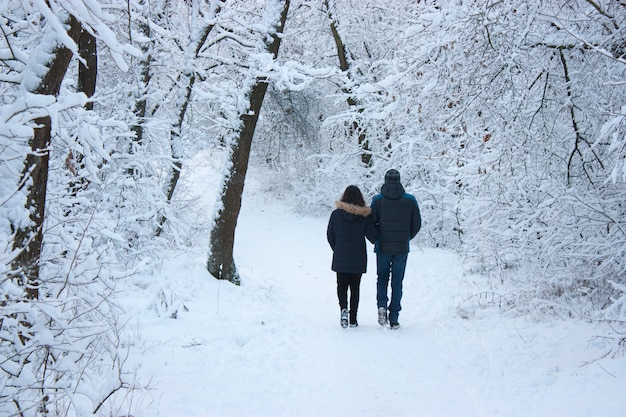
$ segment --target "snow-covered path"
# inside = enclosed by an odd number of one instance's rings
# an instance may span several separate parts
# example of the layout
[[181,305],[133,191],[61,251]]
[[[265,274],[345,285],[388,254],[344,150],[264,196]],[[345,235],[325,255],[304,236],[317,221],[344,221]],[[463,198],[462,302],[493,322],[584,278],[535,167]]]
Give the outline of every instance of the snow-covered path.
[[325,239],[326,219],[297,216],[278,203],[256,202],[244,205],[237,231],[236,260],[242,279],[241,288],[213,280],[205,270],[206,248],[198,246],[185,255],[167,261],[160,276],[145,277],[152,282],[148,288],[162,287],[170,299],[179,300],[189,311],[180,310],[176,320],[155,315],[153,306],[158,294],[148,297],[130,294],[128,302],[140,340],[131,351],[130,363],[140,363],[139,378],[149,389],[134,396],[145,414],[136,411],[133,415],[190,416],[291,416],[418,416],[623,417],[626,413],[626,358],[583,364],[602,355],[602,350],[589,341],[600,331],[582,322],[549,321],[538,323],[505,317],[496,309],[476,311],[463,319],[457,308],[467,297],[480,293],[479,285],[464,275],[456,255],[442,250],[413,248],[409,258],[399,331],[381,328],[376,321],[374,253],[370,253],[370,267],[363,279],[358,328],[341,329],[335,290],[335,276],[330,270],[330,250]]

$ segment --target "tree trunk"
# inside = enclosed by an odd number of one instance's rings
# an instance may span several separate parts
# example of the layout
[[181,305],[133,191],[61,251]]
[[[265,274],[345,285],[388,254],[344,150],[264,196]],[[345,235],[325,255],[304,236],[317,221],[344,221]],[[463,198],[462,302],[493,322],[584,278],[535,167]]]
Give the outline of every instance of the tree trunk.
[[[191,99],[196,77],[193,74],[188,80],[185,96],[180,108],[177,122],[172,127],[170,133],[170,138],[171,154],[173,162],[166,190],[166,202],[170,203],[179,180],[183,165],[181,159],[183,157],[181,147],[183,125],[188,107]],[[164,214],[159,218],[156,236],[160,236],[163,230],[164,225],[167,219]]]
[[[82,28],[78,44],[79,54],[85,62],[79,61],[77,91],[82,92],[90,99],[95,94],[98,66],[96,40],[94,36]],[[78,177],[79,170],[82,166],[84,155],[80,154],[75,154],[73,150],[70,150],[65,161],[65,165],[76,179],[70,183],[70,193],[74,198],[78,190],[86,188],[88,182],[82,177]],[[93,110],[93,102],[89,101],[85,104],[84,108],[89,111]]]
[[[332,14],[327,0],[324,1],[325,6],[328,11],[328,16],[330,20],[330,27],[332,35],[336,45],[340,69],[343,72],[348,73],[350,67],[345,46],[337,30],[334,18]],[[366,167],[371,167],[371,152],[368,140],[367,142],[366,131],[360,125],[357,120],[353,120],[351,127],[351,133],[355,133],[356,131],[358,144],[363,151],[361,155],[361,160]],[[357,107],[358,103],[356,99],[348,95],[347,102],[350,107]],[[357,110],[358,114],[363,112],[363,108],[358,108]],[[343,88],[344,93],[349,94],[349,90]]]
[[[95,94],[98,66],[96,40],[94,36],[85,30],[82,30],[80,36],[78,46],[80,55],[85,61],[85,65],[81,62],[79,63],[78,90],[85,93],[87,97],[91,98]],[[88,110],[93,110],[93,102],[89,101],[84,107]]]
[[[133,113],[135,117],[135,123],[129,127],[134,134],[132,141],[129,148],[129,154],[134,154],[136,149],[143,145],[144,126],[147,110],[147,100],[148,88],[151,78],[151,73],[152,57],[150,52],[151,46],[147,43],[141,44],[142,56],[138,63],[140,70],[140,82],[137,94],[137,100],[135,103]],[[139,24],[139,31],[146,39],[150,39],[151,35],[150,25],[145,22]],[[137,170],[132,167],[128,169],[128,176],[137,177]],[[150,20],[146,12],[145,20]]]
[[[13,249],[19,251],[18,256],[12,261],[12,268],[15,272],[18,283],[25,287],[26,296],[31,299],[37,299],[39,295],[39,268],[43,239],[43,224],[45,216],[45,205],[47,188],[49,155],[51,136],[51,119],[49,115],[34,120],[38,127],[34,129],[34,135],[29,144],[31,151],[27,156],[22,173],[22,184],[28,184],[27,195],[25,206],[29,211],[31,224],[16,229],[13,240]],[[49,66],[46,74],[33,93],[44,95],[58,95],[62,81],[65,75],[72,57],[72,52],[64,47],[57,46],[53,53],[54,57]],[[68,35],[77,43],[81,30],[81,26],[73,16],[69,18],[69,27]],[[30,181],[24,181],[25,177],[29,177]]]
[[[266,78],[258,78],[249,94],[249,112],[240,115],[242,126],[235,144],[232,149],[230,160],[231,165],[229,174],[225,180],[221,192],[221,204],[210,237],[210,252],[207,265],[209,272],[218,279],[224,279],[239,285],[240,279],[235,264],[233,254],[235,230],[241,207],[242,196],[249,160],[251,146],[256,126],[268,84]],[[284,29],[290,3],[290,0],[285,0],[278,25],[276,27],[276,33],[272,35],[272,42],[267,45],[267,51],[273,55],[275,60],[278,55],[282,33]]]
[[[173,163],[166,190],[167,203],[169,204],[173,198],[174,192],[178,183],[183,166],[182,161],[182,131],[189,104],[192,98],[193,89],[196,79],[195,73],[192,73],[188,78],[185,90],[184,97],[181,101],[178,118],[176,122],[172,127],[170,133],[170,144]],[[194,58],[198,56],[210,33],[215,26],[214,24],[210,24],[202,29],[202,34],[195,47],[195,53]],[[167,218],[164,214],[158,219],[158,226],[155,234],[157,237],[161,235]],[[214,10],[216,15],[220,12],[222,8],[218,7]]]

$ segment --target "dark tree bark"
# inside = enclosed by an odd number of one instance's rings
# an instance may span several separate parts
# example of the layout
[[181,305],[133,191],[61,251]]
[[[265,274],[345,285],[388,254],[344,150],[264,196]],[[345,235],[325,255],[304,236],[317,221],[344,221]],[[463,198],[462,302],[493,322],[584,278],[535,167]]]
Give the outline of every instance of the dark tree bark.
[[[334,17],[330,11],[328,0],[324,0],[324,4],[328,12],[328,16],[330,20],[330,28],[336,46],[340,70],[348,74],[349,75],[350,66],[345,45],[342,40],[337,30]],[[351,129],[352,133],[356,132],[358,144],[363,151],[361,155],[361,160],[366,167],[371,167],[371,151],[367,140],[366,131],[360,125],[356,119],[352,123]],[[347,101],[348,105],[352,108],[357,107],[357,111],[362,114],[363,108],[358,106],[358,101],[351,96],[348,96]],[[349,94],[351,93],[347,89],[343,88],[344,93]]]
[[[37,126],[34,130],[34,135],[30,142],[30,151],[26,158],[23,171],[21,184],[28,184],[27,195],[25,207],[30,211],[31,225],[16,228],[13,240],[13,249],[18,251],[18,255],[12,263],[12,268],[17,275],[18,282],[25,287],[26,296],[31,299],[37,299],[39,295],[39,274],[40,258],[43,241],[43,232],[42,228],[45,216],[45,206],[47,187],[49,159],[49,152],[51,137],[51,119],[49,115],[35,120]],[[54,57],[49,64],[47,72],[33,93],[44,95],[58,95],[60,87],[72,57],[72,52],[64,46],[58,46],[52,52]],[[72,15],[67,22],[69,26],[68,35],[77,43],[81,32],[81,25]],[[31,181],[23,181],[28,177]]]
[[[134,134],[133,140],[130,146],[129,152],[131,155],[135,153],[135,148],[143,145],[144,126],[147,110],[147,91],[151,78],[151,71],[152,57],[150,53],[150,46],[144,43],[141,47],[143,55],[139,61],[140,73],[140,85],[137,94],[137,99],[133,112],[135,116],[136,122],[129,127]],[[139,30],[145,38],[150,39],[151,35],[150,26],[146,21],[139,25]],[[137,171],[133,168],[128,168],[128,174],[133,177],[137,176]]]
[[[83,29],[81,32],[78,44],[80,57],[85,60],[85,63],[81,62],[79,63],[78,86],[78,91],[84,92],[90,99],[95,93],[98,67],[96,39],[92,34]],[[93,102],[89,101],[84,107],[88,110],[93,110]]]
[[584,156],[580,148],[582,143],[586,143],[592,151],[591,151],[601,168],[604,169],[602,162],[595,152],[591,143],[587,140],[585,138],[579,126],[578,120],[576,116],[575,107],[574,102],[573,104],[574,96],[572,90],[572,83],[566,59],[562,48],[558,49],[564,73],[565,85],[568,99],[570,103],[569,106],[569,114],[572,125],[572,129],[575,137],[574,147],[568,159],[567,170],[567,184],[571,186],[574,157],[578,155],[581,162],[581,168],[590,183],[593,185],[593,180],[586,167]]
[[[167,203],[171,202],[183,168],[180,151],[181,145],[180,143],[181,139],[183,126],[187,112],[188,107],[192,98],[193,88],[196,81],[196,74],[194,73],[188,77],[184,95],[179,111],[178,117],[176,122],[172,127],[170,133],[170,140],[173,164],[166,190]],[[198,56],[208,37],[215,25],[211,24],[203,28],[202,34],[196,46],[194,58]],[[156,236],[160,236],[163,230],[164,225],[167,219],[165,216],[161,216],[158,222],[158,226],[156,232]],[[217,7],[216,14],[220,12],[220,8]]]
[[[249,95],[249,112],[240,116],[242,124],[236,143],[233,147],[230,161],[231,165],[229,175],[225,180],[221,192],[221,207],[218,211],[210,237],[210,252],[207,265],[209,272],[218,279],[224,279],[239,285],[240,279],[235,264],[233,254],[235,230],[241,207],[242,195],[248,167],[251,146],[255,130],[268,84],[266,78],[258,78]],[[271,42],[267,44],[267,51],[273,55],[274,59],[278,56],[282,33],[284,29],[290,3],[290,0],[285,0],[279,21],[276,27],[276,32],[272,35]]]
[[[90,99],[95,93],[98,68],[96,40],[94,36],[82,28],[78,42],[79,55],[85,62],[79,61],[77,90],[84,93]],[[64,164],[76,178],[78,174],[79,169],[82,165],[83,155],[77,154],[70,150]],[[75,197],[78,190],[86,187],[87,181],[83,178],[78,178],[70,184],[70,193]],[[84,106],[86,110],[93,110],[93,101],[88,101]]]

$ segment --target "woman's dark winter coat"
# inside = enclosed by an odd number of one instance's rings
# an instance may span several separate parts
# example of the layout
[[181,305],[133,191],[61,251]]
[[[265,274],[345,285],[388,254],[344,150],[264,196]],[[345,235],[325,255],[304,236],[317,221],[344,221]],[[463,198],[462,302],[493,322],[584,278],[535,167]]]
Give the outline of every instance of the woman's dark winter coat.
[[367,265],[366,238],[373,243],[376,241],[377,235],[376,229],[371,215],[371,209],[368,207],[363,207],[337,201],[336,204],[337,209],[332,212],[327,229],[327,239],[333,251],[332,270],[336,272],[361,274],[366,272]]

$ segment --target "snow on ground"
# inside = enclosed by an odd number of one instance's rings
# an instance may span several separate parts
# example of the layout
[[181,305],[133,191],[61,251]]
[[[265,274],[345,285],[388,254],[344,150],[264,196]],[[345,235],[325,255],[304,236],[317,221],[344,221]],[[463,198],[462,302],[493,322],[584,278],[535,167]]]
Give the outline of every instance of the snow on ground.
[[[363,276],[358,328],[341,329],[335,289],[335,276],[330,269],[331,252],[325,239],[327,219],[294,215],[285,205],[260,195],[252,182],[246,191],[236,237],[235,258],[243,281],[240,287],[212,279],[205,269],[207,242],[202,242],[187,253],[165,260],[163,269],[155,276],[143,277],[144,286],[128,293],[123,301],[132,319],[128,326],[135,339],[127,364],[139,366],[138,383],[145,383],[145,390],[134,392],[135,416],[254,416],[258,417],[361,416],[427,416],[622,417],[626,415],[626,358],[598,360],[604,351],[591,340],[604,331],[579,321],[532,322],[523,318],[507,318],[496,309],[476,310],[468,317],[457,309],[466,298],[482,291],[476,277],[465,276],[458,256],[447,251],[413,246],[409,256],[399,331],[379,327],[376,318],[374,255],[371,246],[369,272]],[[154,306],[161,295],[179,309],[176,320]],[[204,171],[202,189],[209,189],[210,173]]]

